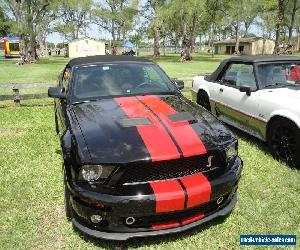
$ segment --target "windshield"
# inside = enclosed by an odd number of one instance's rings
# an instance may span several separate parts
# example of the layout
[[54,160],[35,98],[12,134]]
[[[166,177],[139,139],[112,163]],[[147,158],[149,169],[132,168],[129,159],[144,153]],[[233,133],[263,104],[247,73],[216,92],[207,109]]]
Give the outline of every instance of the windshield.
[[275,63],[267,64],[262,64],[258,65],[258,71],[257,69],[258,77],[259,81],[262,88],[271,87],[282,87],[294,85],[300,83],[300,62],[294,62]]
[[159,93],[167,93],[174,92],[175,88],[171,81],[157,65],[153,64],[127,63],[111,63],[109,64],[102,64],[83,66],[76,68],[73,73],[73,86],[72,90],[73,102],[97,99],[98,98],[110,96],[120,96],[144,94]]

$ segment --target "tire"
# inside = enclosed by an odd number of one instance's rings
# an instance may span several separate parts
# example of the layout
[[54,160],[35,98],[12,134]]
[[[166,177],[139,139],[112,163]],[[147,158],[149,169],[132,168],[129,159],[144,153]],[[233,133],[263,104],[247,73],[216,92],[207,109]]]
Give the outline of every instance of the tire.
[[72,208],[70,202],[70,193],[67,186],[66,175],[65,171],[64,170],[64,175],[63,179],[64,179],[63,183],[64,189],[64,198],[65,214],[67,219],[69,222],[72,218]]
[[268,144],[271,152],[275,158],[286,162],[291,166],[299,168],[300,166],[300,130],[295,123],[287,119],[283,118],[279,118],[271,123],[268,134]]
[[198,104],[206,109],[211,112],[211,108],[208,94],[204,91],[200,90],[198,93],[197,102]]

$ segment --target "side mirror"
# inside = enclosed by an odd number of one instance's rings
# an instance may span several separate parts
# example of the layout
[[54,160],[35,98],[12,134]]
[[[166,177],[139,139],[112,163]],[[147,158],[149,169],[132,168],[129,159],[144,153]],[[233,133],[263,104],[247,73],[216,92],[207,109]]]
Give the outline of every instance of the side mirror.
[[242,86],[239,88],[240,92],[245,92],[247,95],[248,96],[252,95],[251,94],[251,88],[246,86]]
[[48,90],[48,96],[50,97],[62,99],[66,99],[66,95],[63,91],[62,93],[62,89],[58,87],[49,87]]
[[178,79],[174,80],[173,81],[179,90],[182,90],[184,87],[184,81],[182,80],[176,80]]

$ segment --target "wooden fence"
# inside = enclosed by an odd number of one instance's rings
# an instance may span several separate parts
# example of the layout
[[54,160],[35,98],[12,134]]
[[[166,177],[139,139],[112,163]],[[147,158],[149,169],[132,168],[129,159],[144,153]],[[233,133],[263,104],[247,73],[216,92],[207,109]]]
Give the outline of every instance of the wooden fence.
[[20,91],[22,89],[37,89],[44,88],[48,89],[48,87],[51,87],[56,85],[56,83],[33,83],[31,84],[0,84],[0,92],[1,94],[1,89],[8,89],[12,90],[12,94],[10,95],[0,95],[0,101],[11,100],[13,100],[16,107],[19,107],[20,105],[21,100],[39,99],[46,98],[48,97],[47,90],[45,92],[32,94],[21,94]]

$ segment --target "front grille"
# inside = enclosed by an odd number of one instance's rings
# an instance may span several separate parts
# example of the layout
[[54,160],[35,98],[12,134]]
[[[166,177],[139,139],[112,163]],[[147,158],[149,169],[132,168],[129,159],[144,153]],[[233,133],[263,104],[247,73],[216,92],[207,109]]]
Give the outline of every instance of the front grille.
[[[128,166],[123,169],[124,173],[120,179],[122,184],[143,183],[153,181],[172,179],[178,178],[204,172],[208,175],[215,174],[220,174],[225,168],[225,161],[221,155],[215,154],[205,154],[207,155],[195,156],[191,157],[165,161],[144,163],[132,165]],[[213,155],[212,162],[212,167],[208,168],[208,158]]]

